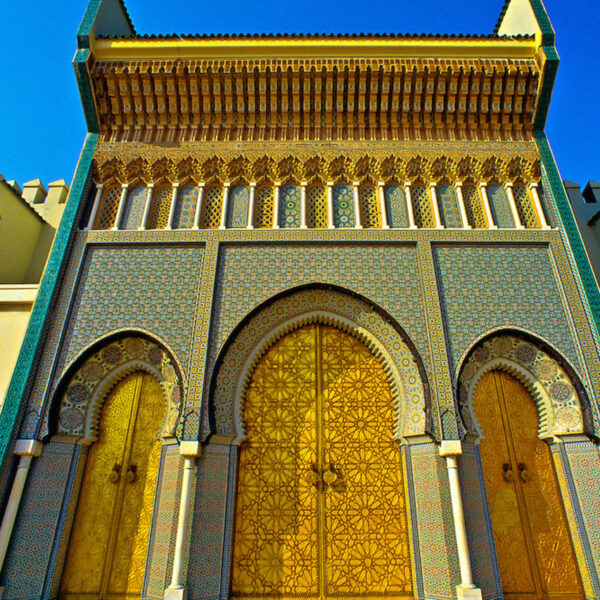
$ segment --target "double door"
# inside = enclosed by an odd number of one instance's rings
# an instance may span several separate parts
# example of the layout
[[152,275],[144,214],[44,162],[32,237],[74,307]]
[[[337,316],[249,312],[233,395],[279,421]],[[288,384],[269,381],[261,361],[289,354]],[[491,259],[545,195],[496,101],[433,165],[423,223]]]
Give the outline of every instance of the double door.
[[232,595],[238,597],[297,597],[322,598],[379,596],[389,598],[404,598],[413,596],[411,564],[401,456],[397,443],[392,439],[394,412],[392,395],[382,363],[359,340],[333,327],[312,324],[289,334],[272,346],[254,370],[245,400],[244,415],[248,437],[240,453],[233,561]]
[[109,395],[102,409],[98,439],[89,450],[61,584],[60,598],[73,600],[141,598],[161,446],[157,437],[164,418],[165,407],[163,393],[157,381],[147,374],[135,373],[122,380]]
[[478,385],[474,399],[474,408],[483,436],[480,442],[481,459],[503,592],[506,599],[582,599],[584,594],[553,463],[547,444],[538,438],[538,417],[536,404],[524,387],[513,377],[503,372],[494,371],[484,376]]

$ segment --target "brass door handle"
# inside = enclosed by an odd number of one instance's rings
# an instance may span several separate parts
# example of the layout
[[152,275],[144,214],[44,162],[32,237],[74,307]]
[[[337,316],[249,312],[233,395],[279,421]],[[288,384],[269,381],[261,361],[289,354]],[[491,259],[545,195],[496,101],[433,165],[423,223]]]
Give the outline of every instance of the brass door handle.
[[525,464],[526,463],[519,463],[518,467],[521,480],[526,483],[526,482],[530,481],[530,476],[527,468]]
[[305,476],[305,480],[310,486],[319,487],[320,481],[320,477],[317,466],[313,463],[307,472]]
[[117,463],[114,463],[113,467],[109,475],[109,481],[112,483],[116,483],[119,481],[121,472],[121,465]]
[[335,471],[331,465],[327,467],[323,473],[323,481],[326,485],[331,486],[335,484],[338,479],[339,475]]
[[508,463],[504,463],[503,466],[503,477],[505,481],[509,483],[513,481],[514,477],[511,465]]
[[126,475],[128,483],[133,483],[136,481],[137,477],[137,465],[129,465]]

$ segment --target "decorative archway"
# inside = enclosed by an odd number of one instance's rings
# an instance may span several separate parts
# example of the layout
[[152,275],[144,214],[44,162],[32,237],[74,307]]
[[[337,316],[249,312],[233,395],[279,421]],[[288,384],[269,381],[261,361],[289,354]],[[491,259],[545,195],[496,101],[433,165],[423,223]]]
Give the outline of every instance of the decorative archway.
[[210,433],[233,437],[237,444],[244,439],[243,408],[245,394],[252,371],[261,357],[271,345],[289,332],[311,323],[319,323],[336,327],[360,340],[378,357],[382,357],[393,394],[396,413],[395,439],[430,433],[429,392],[421,360],[409,341],[389,316],[355,294],[351,295],[340,289],[319,285],[295,290],[279,296],[260,307],[232,334],[222,350],[215,369],[210,394],[210,428],[206,426],[206,413],[202,435],[205,440]]
[[541,345],[512,333],[499,333],[478,343],[469,353],[463,364],[458,380],[458,401],[460,414],[468,433],[480,435],[480,431],[472,404],[474,390],[482,377],[493,370],[505,371],[520,381],[534,399],[537,405],[539,417],[539,438],[551,439],[557,436],[572,434],[583,434],[592,430],[588,399],[583,397],[583,388],[579,382],[573,382],[573,376],[568,374],[560,362],[543,349]]
[[94,344],[95,350],[85,352],[63,376],[63,382],[58,389],[56,424],[56,432],[81,438],[81,444],[90,445],[98,438],[98,427],[101,409],[107,396],[117,383],[133,372],[142,371],[151,375],[158,381],[163,392],[167,408],[165,420],[160,437],[175,437],[182,409],[184,384],[181,371],[171,355],[162,344],[143,336],[129,333],[116,339],[101,341]]

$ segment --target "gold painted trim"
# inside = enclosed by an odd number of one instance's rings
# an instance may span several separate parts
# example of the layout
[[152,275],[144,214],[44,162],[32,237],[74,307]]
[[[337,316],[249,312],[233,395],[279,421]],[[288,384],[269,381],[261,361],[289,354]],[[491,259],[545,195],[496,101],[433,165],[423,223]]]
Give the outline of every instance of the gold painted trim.
[[535,58],[539,45],[534,39],[482,39],[464,40],[432,38],[428,39],[370,39],[366,38],[318,39],[265,39],[261,38],[241,39],[94,39],[90,42],[95,60],[123,60],[143,58],[147,60],[242,58],[303,58],[307,57],[346,58],[446,58],[495,58],[528,59]]

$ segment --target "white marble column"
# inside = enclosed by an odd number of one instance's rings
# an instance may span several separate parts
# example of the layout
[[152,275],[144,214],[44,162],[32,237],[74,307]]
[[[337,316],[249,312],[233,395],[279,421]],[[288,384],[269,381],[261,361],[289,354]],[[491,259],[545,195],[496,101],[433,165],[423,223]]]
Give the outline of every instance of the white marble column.
[[470,600],[482,600],[481,590],[475,586],[473,582],[472,572],[464,514],[458,469],[457,458],[462,452],[462,446],[460,440],[446,440],[441,442],[439,450],[441,456],[445,458],[447,466],[452,507],[461,576],[461,583],[457,587],[457,596],[459,600],[465,599]]
[[247,229],[253,229],[253,223],[255,203],[255,196],[256,182],[250,182],[249,199],[248,214],[247,225]]
[[16,440],[14,454],[20,456],[7,505],[6,506],[0,528],[0,570],[2,569],[15,522],[18,512],[25,484],[27,479],[32,457],[36,457],[40,455],[42,448],[42,444],[38,441],[31,439]]
[[301,182],[301,195],[300,218],[300,228],[305,229],[307,228],[307,203],[306,194],[307,182]]
[[532,196],[533,202],[539,218],[542,229],[551,229],[550,225],[547,223],[540,199],[536,183],[530,183],[529,186]]
[[328,228],[331,229],[335,228],[333,216],[333,196],[332,192],[333,182],[327,182],[327,206],[328,224]]
[[113,231],[120,229],[123,214],[125,207],[126,200],[128,187],[128,183],[124,183],[126,184],[122,184],[122,190],[121,194],[117,213],[114,225],[112,228]]
[[195,215],[193,228],[197,230],[200,226],[200,223],[202,207],[204,189],[205,183],[198,183],[198,196]]
[[175,211],[179,186],[179,182],[174,182],[172,185],[172,195],[169,213],[166,230],[171,230],[173,226],[174,215]]
[[148,189],[147,196],[141,223],[137,230],[144,230],[146,229],[151,207],[152,199],[153,197],[154,183],[148,184]]
[[381,225],[382,229],[389,229],[386,206],[385,197],[384,182],[379,182],[377,187],[379,200],[381,219]]
[[436,229],[443,229],[444,227],[441,221],[440,215],[437,195],[436,188],[436,183],[432,182],[429,184],[431,200],[433,209],[434,219],[435,222],[434,225]]
[[102,194],[104,187],[104,183],[99,183],[96,188],[96,192],[90,216],[85,230],[90,230],[94,228],[94,222],[95,222],[99,207]]
[[221,219],[219,229],[223,230],[226,229],[226,224],[227,216],[229,201],[229,192],[230,182],[224,183],[222,210]]
[[405,182],[404,187],[406,202],[409,225],[409,229],[416,229],[417,227],[415,223],[411,192],[411,186],[410,182]]
[[201,454],[201,442],[182,441],[180,447],[180,453],[184,458],[181,492],[173,564],[171,582],[164,595],[164,600],[185,600],[187,593],[184,577],[186,554],[186,544],[190,519],[191,501],[193,490],[196,460]]
[[273,229],[280,229],[279,219],[280,197],[280,182],[276,182],[274,186],[274,204],[273,225]]
[[513,191],[513,184],[507,182],[504,187],[506,192],[511,212],[515,225],[515,229],[524,229],[519,216]]
[[479,186],[485,214],[488,222],[488,229],[497,229],[498,227],[494,222],[489,203],[487,192],[487,188],[486,183],[481,182]]
[[360,229],[362,228],[360,209],[359,186],[358,182],[354,182],[352,188],[353,186],[353,204],[354,220],[354,224],[355,228]]
[[469,225],[464,202],[464,198],[462,192],[462,182],[455,182],[455,189],[460,213],[463,225],[463,228],[467,229],[471,229],[471,226]]

